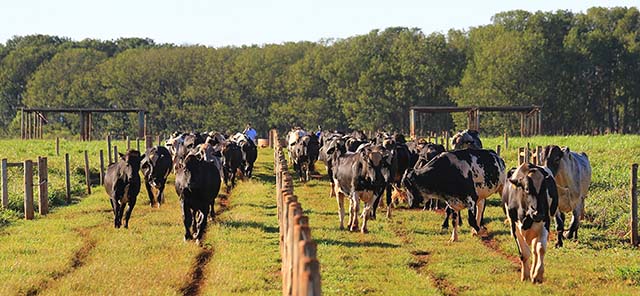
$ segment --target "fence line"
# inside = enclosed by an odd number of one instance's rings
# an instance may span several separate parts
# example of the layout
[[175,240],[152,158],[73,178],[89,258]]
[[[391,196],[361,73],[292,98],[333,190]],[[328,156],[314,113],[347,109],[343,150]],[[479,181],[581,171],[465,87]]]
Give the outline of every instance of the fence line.
[[[317,256],[317,246],[311,237],[308,217],[303,214],[302,207],[294,193],[293,180],[288,170],[287,162],[279,145],[275,145],[274,156],[274,173],[276,177],[276,192],[277,212],[279,224],[279,243],[282,262],[281,272],[282,276],[282,295],[321,295],[321,285],[320,266]],[[273,137],[278,140],[277,134]]]

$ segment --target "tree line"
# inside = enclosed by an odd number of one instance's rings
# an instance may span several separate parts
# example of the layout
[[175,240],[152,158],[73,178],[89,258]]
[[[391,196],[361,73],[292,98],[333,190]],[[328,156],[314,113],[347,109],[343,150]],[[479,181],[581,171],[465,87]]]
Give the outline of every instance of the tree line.
[[[446,106],[451,105],[468,106],[539,105],[543,107],[543,125],[547,133],[636,133],[640,127],[640,14],[637,8],[603,8],[595,7],[582,14],[563,10],[552,12],[507,11],[493,15],[490,24],[462,30],[426,34],[417,28],[393,27],[343,39],[327,39],[319,41],[218,48],[194,45],[158,44],[146,38],[124,38],[113,40],[88,39],[77,41],[62,37],[43,35],[16,36],[0,45],[0,133],[10,136],[19,134],[20,107],[68,107],[143,108],[148,111],[148,123],[152,133],[167,133],[177,130],[240,130],[249,122],[264,136],[269,128],[286,129],[296,124],[307,128],[379,130],[407,132],[409,125],[409,107],[416,105]],[[136,115],[98,114],[93,119],[94,133],[136,134]],[[482,132],[486,134],[519,131],[519,116],[512,114],[489,113],[481,115]],[[421,130],[463,129],[467,123],[464,115],[440,115],[420,118]],[[79,117],[72,114],[48,114],[46,130],[72,134],[79,133]]]

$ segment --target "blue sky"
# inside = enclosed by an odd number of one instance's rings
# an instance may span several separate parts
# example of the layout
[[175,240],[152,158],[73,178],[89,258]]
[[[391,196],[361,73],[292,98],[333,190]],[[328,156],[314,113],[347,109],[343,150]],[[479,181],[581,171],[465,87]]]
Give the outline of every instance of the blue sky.
[[323,38],[342,38],[366,33],[373,29],[382,29],[392,26],[419,27],[426,33],[445,32],[451,28],[464,29],[489,23],[491,16],[498,12],[516,9],[551,11],[563,9],[579,12],[593,6],[637,6],[639,1],[544,0],[534,1],[457,1],[451,0],[427,1],[395,0],[391,1],[331,0],[316,1],[306,0],[235,0],[221,1],[189,0],[103,0],[99,1],[85,0],[13,0],[0,3],[0,42],[4,43],[14,35],[45,34],[69,37],[76,40],[91,38],[107,40],[122,37],[149,37],[160,43],[168,42],[178,44],[200,44],[217,47],[231,45],[278,43],[289,41],[317,41]]

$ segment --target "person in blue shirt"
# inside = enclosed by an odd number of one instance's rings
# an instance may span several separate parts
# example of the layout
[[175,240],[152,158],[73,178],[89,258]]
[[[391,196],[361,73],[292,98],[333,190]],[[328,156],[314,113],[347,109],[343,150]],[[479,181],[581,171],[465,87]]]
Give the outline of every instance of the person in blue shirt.
[[250,124],[247,124],[245,130],[242,132],[245,134],[255,143],[257,135],[257,134],[256,130],[252,128]]

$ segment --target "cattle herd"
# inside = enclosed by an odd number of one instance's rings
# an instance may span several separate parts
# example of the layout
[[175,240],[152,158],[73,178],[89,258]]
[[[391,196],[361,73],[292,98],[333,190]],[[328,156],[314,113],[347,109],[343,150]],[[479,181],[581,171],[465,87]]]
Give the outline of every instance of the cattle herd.
[[[447,205],[443,228],[448,228],[450,217],[453,227],[450,242],[458,239],[458,228],[461,224],[460,209],[468,209],[468,222],[474,235],[486,236],[487,230],[482,223],[486,199],[493,194],[501,194],[503,210],[509,222],[521,259],[521,281],[529,280],[535,283],[542,283],[544,270],[543,261],[550,230],[551,219],[555,218],[557,234],[556,247],[561,247],[565,236],[564,221],[566,212],[572,212],[573,216],[566,238],[577,239],[579,222],[584,210],[584,203],[591,180],[591,167],[587,154],[571,152],[568,147],[546,146],[542,156],[542,166],[526,163],[507,171],[504,160],[494,150],[484,150],[477,131],[467,130],[457,133],[452,139],[453,151],[445,151],[444,146],[420,140],[407,142],[403,135],[380,132],[372,139],[368,139],[362,132],[342,133],[338,131],[309,133],[296,126],[287,134],[286,141],[290,160],[301,181],[307,181],[318,159],[325,164],[331,183],[329,196],[337,199],[340,229],[344,229],[344,198],[349,199],[349,215],[347,226],[350,231],[368,232],[367,222],[376,218],[376,211],[385,192],[386,200],[386,217],[391,218],[391,205],[397,203],[397,199],[404,199],[410,208],[427,207],[432,200],[444,201]],[[361,200],[365,206],[360,213]]]
[[224,181],[227,193],[236,185],[236,175],[251,177],[257,156],[257,148],[253,140],[241,132],[229,137],[218,132],[200,133],[182,133],[176,132],[166,141],[165,146],[149,147],[142,156],[138,150],[130,150],[125,154],[121,154],[118,161],[108,166],[104,181],[105,190],[109,196],[114,216],[114,227],[121,228],[124,219],[124,227],[128,228],[129,220],[141,186],[139,171],[142,170],[144,181],[150,200],[150,205],[160,207],[164,199],[164,189],[167,178],[172,170],[175,174],[175,189],[180,198],[185,230],[184,240],[195,240],[199,245],[206,228],[208,216],[213,220],[214,212],[214,200],[217,196]]
[[[325,164],[331,184],[329,196],[337,199],[340,229],[344,229],[345,197],[349,202],[349,214],[346,227],[351,231],[368,232],[367,221],[376,219],[376,212],[384,193],[386,204],[386,217],[390,218],[393,204],[403,201],[411,208],[427,207],[432,200],[444,201],[447,205],[443,228],[448,228],[450,218],[453,226],[450,241],[458,241],[458,228],[461,224],[460,211],[466,208],[468,212],[468,222],[473,234],[483,236],[487,234],[483,219],[486,198],[494,194],[501,194],[503,210],[509,222],[521,259],[521,281],[530,280],[535,283],[543,282],[543,261],[550,230],[551,219],[555,218],[557,234],[556,248],[563,245],[565,212],[572,212],[573,217],[565,238],[577,239],[579,222],[591,179],[591,168],[587,154],[571,152],[568,147],[546,146],[543,151],[542,166],[526,163],[506,171],[504,160],[495,151],[482,149],[482,144],[477,131],[467,130],[457,133],[452,139],[453,150],[447,152],[443,146],[422,140],[406,142],[404,135],[380,132],[370,140],[363,132],[342,133],[338,131],[309,133],[300,128],[293,128],[286,136],[288,154],[294,169],[301,181],[308,181],[315,170],[315,163],[318,159]],[[227,193],[236,185],[236,175],[251,177],[257,156],[257,148],[253,140],[243,133],[227,136],[217,132],[195,133],[174,133],[164,146],[151,147],[142,155],[137,150],[130,150],[115,163],[110,164],[105,175],[104,183],[114,214],[114,227],[127,227],[142,183],[138,171],[142,171],[151,206],[160,207],[163,201],[165,183],[171,171],[175,173],[175,189],[180,198],[185,230],[184,239],[200,242],[205,231],[208,217],[214,219],[214,202],[224,181]],[[365,205],[360,212],[360,201]]]

